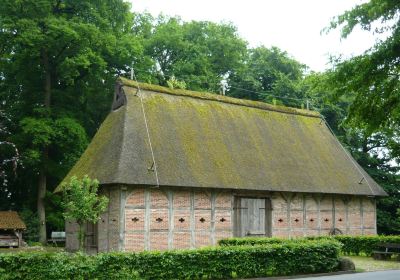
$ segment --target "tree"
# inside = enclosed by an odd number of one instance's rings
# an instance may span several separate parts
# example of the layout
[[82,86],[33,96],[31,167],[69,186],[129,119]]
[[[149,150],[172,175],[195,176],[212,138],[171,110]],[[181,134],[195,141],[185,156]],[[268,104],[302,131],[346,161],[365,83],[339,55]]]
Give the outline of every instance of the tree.
[[387,39],[379,40],[372,48],[367,50],[362,54],[346,60],[338,59],[333,59],[334,67],[329,71],[330,75],[328,83],[335,96],[351,96],[352,100],[346,120],[346,126],[361,133],[362,137],[356,136],[358,140],[350,145],[353,149],[353,153],[359,162],[378,183],[385,189],[389,196],[378,201],[378,231],[382,233],[398,234],[400,230],[400,220],[396,212],[400,209],[399,186],[400,140],[400,90],[400,2],[389,0],[370,0],[336,17],[332,22],[328,30],[340,28],[344,39],[358,26],[367,31],[373,30],[374,34],[384,33]]
[[400,195],[398,183],[400,178],[399,174],[400,168],[392,163],[398,153],[395,148],[399,146],[398,129],[381,129],[377,132],[371,134],[368,130],[362,127],[355,127],[353,123],[347,122],[348,111],[353,101],[354,97],[350,94],[344,94],[337,98],[333,98],[335,92],[331,85],[332,76],[336,74],[331,71],[323,73],[312,73],[305,78],[303,82],[303,87],[307,94],[308,98],[312,101],[313,109],[319,110],[342,144],[350,151],[352,155],[357,161],[378,184],[387,192],[389,196],[384,198],[377,199],[377,228],[379,234],[400,234],[400,219],[396,212],[400,207]]
[[399,186],[400,174],[399,176],[400,167],[392,164],[392,157],[386,148],[389,144],[386,142],[391,141],[391,133],[388,134],[384,131],[370,135],[366,132],[359,129],[347,129],[346,142],[350,151],[356,160],[381,187],[388,193],[389,197],[380,198],[377,202],[377,225],[379,234],[400,234],[400,217],[396,214],[400,207],[400,197]]
[[97,223],[100,217],[100,214],[106,210],[109,201],[107,197],[98,195],[98,181],[90,179],[87,175],[80,180],[73,176],[68,183],[63,185],[63,199],[61,204],[64,210],[64,216],[66,220],[75,221],[79,226],[79,233],[78,237],[79,241],[79,250],[83,250],[84,240],[84,225],[87,223]]
[[357,25],[368,32],[373,28],[375,33],[387,33],[387,38],[376,43],[374,47],[368,50],[363,54],[344,61],[339,59],[335,60],[335,64],[331,83],[337,95],[353,93],[356,97],[350,108],[349,115],[349,120],[358,126],[362,126],[371,131],[376,131],[384,127],[389,128],[400,122],[400,23],[399,19],[400,13],[400,2],[391,0],[370,0],[369,2],[358,5],[351,10],[340,15],[333,20],[329,29],[341,28],[343,39],[348,36]]
[[228,78],[228,83],[229,87],[228,95],[235,97],[270,102],[276,97],[281,104],[298,107],[301,106],[301,101],[297,100],[304,98],[304,93],[301,89],[300,85],[305,73],[306,66],[293,59],[285,52],[276,47],[268,48],[262,46],[254,49],[250,49],[244,63],[236,71],[231,73]]
[[237,35],[236,27],[230,24],[220,24],[204,21],[183,22],[180,18],[168,18],[160,16],[154,24],[154,29],[145,42],[145,47],[146,53],[154,60],[153,75],[156,79],[153,82],[166,86],[168,80],[174,76],[179,80],[185,82],[188,88],[195,90],[219,91],[220,83],[222,79],[236,68],[240,66],[246,53],[246,47],[247,43]]
[[[129,11],[130,6],[122,0],[69,1],[55,0],[30,1],[26,0],[3,0],[0,11],[0,94],[6,110],[15,125],[12,132],[12,139],[19,149],[22,160],[26,168],[24,174],[16,180],[10,190],[11,201],[30,201],[29,197],[37,195],[37,210],[40,222],[40,242],[46,242],[46,230],[45,199],[46,191],[54,188],[83,151],[88,143],[87,139],[93,135],[109,109],[112,97],[112,90],[116,76],[127,71],[132,61],[140,62],[143,49],[140,38],[133,34],[133,14]],[[0,207],[6,207],[7,202]]]

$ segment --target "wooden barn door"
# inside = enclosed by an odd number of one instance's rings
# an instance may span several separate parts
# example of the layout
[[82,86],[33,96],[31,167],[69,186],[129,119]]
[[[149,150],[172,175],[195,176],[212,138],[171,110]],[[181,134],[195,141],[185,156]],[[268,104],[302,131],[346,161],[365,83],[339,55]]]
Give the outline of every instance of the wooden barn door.
[[270,236],[271,232],[271,214],[270,199],[266,198],[256,198],[236,197],[236,206],[234,210],[236,219],[235,224],[235,235],[242,237],[249,236],[247,237],[266,236]]
[[85,240],[84,245],[86,249],[86,253],[91,254],[95,254],[98,252],[98,248],[97,239],[98,241],[97,226],[99,225],[91,223],[87,223],[86,225],[85,236]]

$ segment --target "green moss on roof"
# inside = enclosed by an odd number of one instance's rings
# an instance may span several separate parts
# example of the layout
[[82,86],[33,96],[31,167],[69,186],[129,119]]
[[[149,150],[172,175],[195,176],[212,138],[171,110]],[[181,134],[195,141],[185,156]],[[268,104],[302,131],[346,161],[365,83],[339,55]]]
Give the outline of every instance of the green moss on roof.
[[0,211],[0,229],[2,230],[17,229],[21,229],[25,230],[26,229],[26,225],[25,224],[22,220],[17,212],[13,211]]
[[216,101],[243,106],[256,108],[284,113],[301,115],[320,118],[321,116],[319,112],[276,105],[274,105],[263,102],[240,99],[230,97],[211,93],[190,91],[191,90],[173,89],[169,88],[151,84],[143,83],[139,83],[135,81],[130,80],[123,77],[119,77],[119,81],[124,85],[131,87],[157,92],[180,96],[184,96],[201,99],[208,100]]
[[[137,83],[121,78],[126,99],[126,104],[110,113],[82,157],[67,176],[87,174],[99,180],[101,184],[156,185],[155,173],[149,170],[152,164],[152,157],[142,107],[144,108],[161,186],[280,191],[289,192],[330,193],[360,195],[385,195],[384,191],[345,152],[316,112],[276,106],[263,103],[236,99],[218,95],[169,89],[145,84],[138,84],[142,91],[138,95]],[[366,178],[359,184],[362,177]]]

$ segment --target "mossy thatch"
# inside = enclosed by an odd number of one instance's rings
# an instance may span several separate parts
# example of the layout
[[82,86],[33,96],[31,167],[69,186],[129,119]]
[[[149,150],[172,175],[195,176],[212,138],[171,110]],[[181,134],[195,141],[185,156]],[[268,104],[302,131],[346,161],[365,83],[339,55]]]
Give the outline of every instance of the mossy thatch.
[[151,170],[152,159],[140,96],[143,101],[160,182],[161,186],[174,186],[277,191],[322,193],[330,193],[379,196],[386,194],[357,164],[342,148],[337,140],[330,132],[317,112],[270,105],[265,103],[236,99],[218,95],[171,89],[145,84],[139,84],[140,92],[137,83],[121,78],[119,81],[126,96],[127,104],[110,113],[86,151],[67,177],[88,175],[99,180],[103,184],[156,185],[155,172]]
[[240,99],[230,97],[211,93],[203,92],[198,92],[180,89],[174,89],[163,87],[158,85],[154,85],[145,83],[138,83],[134,81],[121,77],[118,79],[123,85],[131,87],[138,88],[146,90],[156,92],[169,94],[179,96],[183,96],[213,101],[218,101],[230,104],[240,105],[244,106],[285,113],[291,114],[295,114],[313,117],[322,117],[318,112],[314,111],[276,105],[272,105],[264,102],[255,101]]

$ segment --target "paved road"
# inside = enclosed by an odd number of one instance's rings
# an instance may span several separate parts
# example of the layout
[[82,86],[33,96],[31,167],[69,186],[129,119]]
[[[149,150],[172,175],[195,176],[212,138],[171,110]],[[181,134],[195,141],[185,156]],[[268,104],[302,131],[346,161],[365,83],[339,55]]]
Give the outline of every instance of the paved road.
[[382,280],[400,280],[400,270],[389,270],[387,271],[367,272],[363,273],[359,273],[347,274],[339,275],[327,276],[317,277],[297,278],[297,280],[301,279],[316,280],[377,280],[375,279]]

